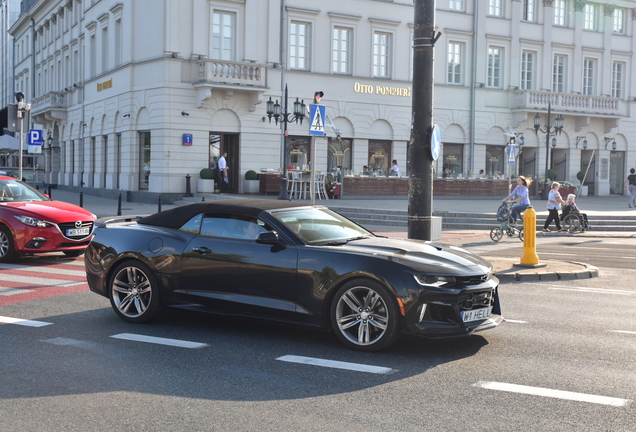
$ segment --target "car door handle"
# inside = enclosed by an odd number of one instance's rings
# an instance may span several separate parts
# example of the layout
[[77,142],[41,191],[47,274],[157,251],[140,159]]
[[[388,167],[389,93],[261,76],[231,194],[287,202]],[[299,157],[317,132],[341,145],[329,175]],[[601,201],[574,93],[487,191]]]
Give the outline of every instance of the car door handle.
[[196,247],[191,250],[202,255],[204,255],[212,252],[211,251],[209,248],[205,247]]

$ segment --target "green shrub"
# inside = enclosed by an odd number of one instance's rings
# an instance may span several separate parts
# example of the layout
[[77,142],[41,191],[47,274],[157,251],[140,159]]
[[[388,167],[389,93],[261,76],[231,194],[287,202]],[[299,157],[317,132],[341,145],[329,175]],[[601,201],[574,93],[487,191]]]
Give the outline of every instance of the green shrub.
[[258,174],[253,170],[248,170],[245,174],[245,179],[248,180],[257,180],[258,178]]
[[200,178],[203,179],[214,179],[214,172],[212,169],[208,168],[205,168],[200,171]]
[[576,178],[580,181],[578,182],[583,182],[585,174],[585,172],[584,171],[580,171],[576,174]]
[[551,180],[555,180],[556,173],[554,169],[548,169],[547,172],[547,178]]

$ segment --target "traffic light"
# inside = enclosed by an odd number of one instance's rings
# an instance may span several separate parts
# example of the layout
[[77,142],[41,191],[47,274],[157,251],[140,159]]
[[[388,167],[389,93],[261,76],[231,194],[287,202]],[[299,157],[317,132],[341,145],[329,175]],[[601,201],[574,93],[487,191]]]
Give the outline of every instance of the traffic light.
[[18,104],[9,104],[7,107],[7,130],[11,132],[19,132],[18,117]]

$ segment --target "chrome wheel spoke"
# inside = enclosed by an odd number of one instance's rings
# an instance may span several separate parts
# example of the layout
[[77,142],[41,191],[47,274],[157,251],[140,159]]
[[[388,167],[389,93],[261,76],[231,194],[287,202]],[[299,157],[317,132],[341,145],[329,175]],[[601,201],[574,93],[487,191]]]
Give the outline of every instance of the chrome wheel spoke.
[[354,326],[360,322],[359,316],[355,315],[357,314],[353,314],[351,315],[343,316],[338,319],[338,325],[341,330],[345,330]]
[[354,311],[356,311],[363,306],[360,303],[358,298],[350,291],[349,291],[343,295],[342,300]]
[[133,298],[135,298],[131,295],[127,295],[126,297],[119,302],[118,308],[121,312],[125,314],[128,310],[133,302]]
[[360,325],[358,329],[358,342],[361,344],[368,344],[370,340],[370,333],[369,328],[368,321],[363,321]]

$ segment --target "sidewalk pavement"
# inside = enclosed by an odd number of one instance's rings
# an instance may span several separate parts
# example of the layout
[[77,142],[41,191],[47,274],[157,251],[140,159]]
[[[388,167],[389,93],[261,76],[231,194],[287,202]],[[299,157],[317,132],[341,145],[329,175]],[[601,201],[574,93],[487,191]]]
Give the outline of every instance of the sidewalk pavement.
[[[579,263],[548,260],[540,262],[545,267],[535,268],[525,268],[516,266],[519,260],[513,258],[483,257],[493,263],[495,274],[500,280],[508,282],[517,281],[549,281],[598,277],[598,269],[585,263]],[[590,216],[603,216],[623,214],[636,216],[636,209],[628,208],[626,196],[608,196],[606,197],[581,197],[576,200],[579,208]],[[496,214],[497,209],[501,203],[501,199],[473,199],[465,197],[434,199],[433,204],[434,211],[477,213],[489,213]],[[341,207],[364,209],[376,209],[381,208],[408,212],[408,197],[376,197],[372,199],[346,198],[341,199],[316,202],[331,207]],[[83,207],[94,213],[100,219],[117,218],[118,200],[83,194]],[[487,230],[455,230],[442,232],[442,241],[453,243],[479,240],[490,241]],[[153,204],[130,202],[121,202],[121,217],[153,214],[158,211],[158,204]],[[53,188],[51,198],[80,205],[80,193]],[[394,238],[406,238],[407,234],[403,228],[386,226],[379,227],[367,227],[378,234]],[[636,237],[636,233],[628,232],[594,232],[593,237],[614,237],[631,238]],[[534,204],[538,218],[547,217],[546,201],[535,199]],[[226,195],[227,199],[256,198],[277,199],[277,196],[247,195]],[[162,210],[173,209],[175,205],[162,205]],[[218,194],[205,199],[219,199]],[[591,235],[588,232],[583,234],[586,238]],[[305,203],[309,200],[300,200]]]

